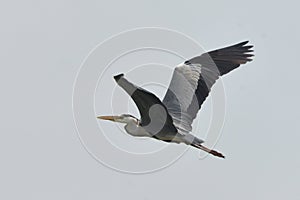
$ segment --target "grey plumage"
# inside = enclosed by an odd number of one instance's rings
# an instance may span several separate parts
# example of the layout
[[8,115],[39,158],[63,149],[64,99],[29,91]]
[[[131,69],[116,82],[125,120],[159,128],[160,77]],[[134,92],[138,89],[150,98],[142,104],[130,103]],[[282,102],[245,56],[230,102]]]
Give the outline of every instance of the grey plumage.
[[183,143],[190,145],[208,152],[219,157],[224,157],[221,153],[207,148],[202,145],[204,141],[190,134],[192,130],[192,124],[201,106],[207,97],[213,85],[219,77],[237,68],[241,65],[252,60],[253,52],[251,45],[247,45],[248,41],[234,45],[205,53],[186,61],[175,68],[173,74],[170,84],[165,96],[162,101],[152,93],[135,85],[124,78],[124,74],[113,76],[119,86],[123,88],[131,97],[137,106],[139,110],[141,118],[138,122],[132,117],[128,117],[128,120],[117,119],[121,122],[127,123],[126,130],[129,134],[136,136],[141,136],[152,137],[166,142]]

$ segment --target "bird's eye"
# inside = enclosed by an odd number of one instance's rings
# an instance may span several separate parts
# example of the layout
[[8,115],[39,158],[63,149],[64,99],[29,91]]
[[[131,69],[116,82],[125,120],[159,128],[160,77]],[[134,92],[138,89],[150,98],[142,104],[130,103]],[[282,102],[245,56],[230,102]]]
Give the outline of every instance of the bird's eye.
[[124,118],[129,116],[126,114],[121,114],[121,117],[125,117]]

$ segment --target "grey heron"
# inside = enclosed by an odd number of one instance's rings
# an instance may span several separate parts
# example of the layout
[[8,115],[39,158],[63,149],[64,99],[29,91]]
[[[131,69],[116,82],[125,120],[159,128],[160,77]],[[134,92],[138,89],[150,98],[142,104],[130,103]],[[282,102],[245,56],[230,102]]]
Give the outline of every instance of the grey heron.
[[201,107],[202,104],[208,96],[213,85],[219,77],[227,73],[252,60],[253,54],[252,45],[248,45],[248,40],[234,45],[219,49],[207,52],[201,55],[188,60],[175,67],[168,89],[162,101],[152,93],[142,88],[137,86],[130,82],[121,74],[114,76],[115,82],[129,94],[135,103],[140,113],[140,119],[128,114],[124,114],[119,116],[99,116],[98,118],[104,120],[108,120],[125,124],[125,129],[128,134],[138,137],[151,137],[165,142],[182,143],[192,146],[205,151],[215,156],[225,158],[222,154],[215,150],[207,148],[203,145],[204,141],[191,134],[192,128],[192,123]]

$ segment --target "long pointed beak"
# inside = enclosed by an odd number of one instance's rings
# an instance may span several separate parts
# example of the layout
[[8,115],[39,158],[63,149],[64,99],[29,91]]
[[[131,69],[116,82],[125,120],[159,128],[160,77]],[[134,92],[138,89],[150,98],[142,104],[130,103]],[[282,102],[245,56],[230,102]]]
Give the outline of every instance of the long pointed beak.
[[117,121],[115,120],[120,117],[117,116],[99,116],[96,118],[104,120]]

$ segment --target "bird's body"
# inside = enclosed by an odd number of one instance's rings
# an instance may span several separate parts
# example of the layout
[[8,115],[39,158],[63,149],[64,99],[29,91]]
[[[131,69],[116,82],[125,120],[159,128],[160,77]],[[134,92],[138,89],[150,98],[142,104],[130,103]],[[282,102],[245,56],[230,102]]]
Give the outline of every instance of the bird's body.
[[175,68],[169,87],[163,100],[162,101],[152,93],[142,88],[136,86],[124,78],[123,74],[116,75],[114,78],[118,85],[124,89],[132,97],[140,112],[141,118],[140,120],[130,115],[126,114],[119,116],[101,116],[100,119],[110,120],[126,124],[125,129],[128,134],[138,137],[150,137],[167,142],[182,143],[193,146],[219,157],[224,157],[221,153],[207,148],[202,145],[204,141],[190,134],[192,130],[192,123],[216,80],[222,75],[227,73],[248,61],[251,61],[252,54],[250,54],[252,46],[247,46],[247,42],[243,42],[238,44],[206,53],[186,61]]

